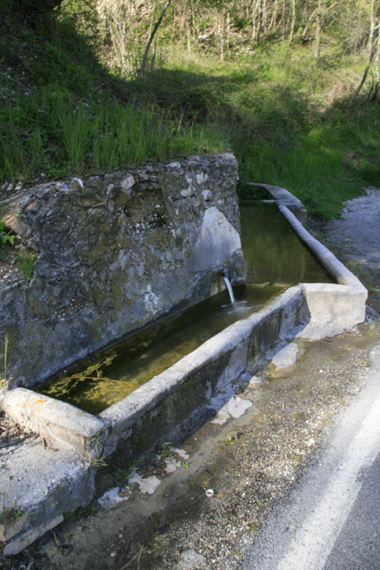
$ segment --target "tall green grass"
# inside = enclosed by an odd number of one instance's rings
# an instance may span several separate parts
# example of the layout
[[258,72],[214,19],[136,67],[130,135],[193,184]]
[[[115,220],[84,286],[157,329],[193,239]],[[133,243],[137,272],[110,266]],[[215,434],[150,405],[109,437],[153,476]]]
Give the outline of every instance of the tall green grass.
[[357,55],[349,56],[332,49],[316,62],[309,47],[300,47],[291,50],[280,45],[263,50],[258,49],[256,54],[241,58],[232,65],[228,62],[222,64],[211,58],[179,64],[175,60],[164,69],[158,71],[144,87],[146,95],[158,100],[162,106],[179,112],[185,109],[186,116],[199,122],[212,120],[222,128],[230,146],[239,161],[239,194],[247,198],[250,190],[243,183],[250,181],[269,183],[287,188],[302,200],[310,213],[325,218],[340,216],[343,202],[361,194],[363,186],[370,184],[380,186],[380,132],[377,126],[380,121],[380,102],[369,103],[367,90],[356,106],[350,106],[350,85],[355,87],[364,59]]
[[31,27],[22,14],[0,10],[0,71],[2,76],[0,115],[0,182],[14,182],[21,178],[26,182],[38,179],[42,173],[48,178],[60,177],[75,172],[87,174],[100,169],[107,170],[140,164],[146,161],[165,160],[178,155],[216,151],[225,149],[225,143],[220,129],[209,122],[194,125],[192,120],[183,118],[183,113],[171,113],[170,109],[162,110],[158,104],[148,101],[144,95],[137,97],[130,91],[128,81],[101,63],[96,50],[99,38],[96,32],[77,33],[74,17],[37,19]]
[[[42,172],[54,177],[73,171],[80,172],[89,172],[100,169],[108,170],[118,167],[142,164],[143,162],[156,160],[163,161],[171,157],[198,152],[216,152],[224,149],[225,145],[220,129],[207,125],[195,125],[178,118],[170,118],[168,114],[152,105],[138,108],[132,104],[124,104],[117,101],[105,109],[97,103],[92,105],[68,101],[63,97],[58,97],[54,106],[54,113],[44,105],[49,99],[48,94],[26,96],[19,93],[8,101],[2,115],[0,111],[0,178],[14,181],[21,177],[25,179],[31,179]],[[55,96],[50,94],[50,107]]]

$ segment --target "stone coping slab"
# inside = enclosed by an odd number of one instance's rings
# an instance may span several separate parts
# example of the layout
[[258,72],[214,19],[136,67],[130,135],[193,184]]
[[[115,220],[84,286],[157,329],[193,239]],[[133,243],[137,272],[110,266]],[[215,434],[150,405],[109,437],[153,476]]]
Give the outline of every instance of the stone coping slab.
[[90,414],[72,405],[32,391],[24,388],[17,388],[9,391],[3,401],[1,407],[15,422],[40,436],[44,441],[46,446],[53,446],[58,443],[61,447],[80,454],[89,460],[97,458],[102,454],[103,448],[102,442],[110,424],[101,418]]
[[1,475],[0,498],[2,520],[0,524],[0,540],[7,543],[4,548],[4,554],[9,555],[15,554],[27,546],[46,532],[63,521],[63,515],[81,506],[85,507],[91,502],[95,489],[95,470],[83,457],[69,452],[65,449],[47,448],[37,436],[26,440],[23,444],[1,450],[0,457]]
[[[45,471],[54,470],[58,458],[71,465],[62,488],[71,487],[74,499],[67,503],[58,492],[61,488],[60,483],[52,488],[48,477],[40,481],[33,470],[36,460],[27,455],[13,458],[23,472],[31,460],[32,466],[26,473],[24,486],[21,490],[20,502],[30,496],[28,524],[12,529],[2,529],[6,553],[14,554],[62,520],[62,514],[77,504],[89,504],[95,492],[94,469],[89,461],[110,455],[124,446],[132,445],[142,432],[151,436],[142,452],[151,451],[162,435],[172,434],[174,429],[183,434],[194,428],[200,417],[199,407],[206,408],[210,400],[234,381],[277,340],[291,340],[295,337],[316,339],[334,335],[363,321],[365,317],[365,304],[367,292],[358,279],[321,244],[306,231],[288,207],[282,203],[277,206],[298,235],[336,280],[337,284],[301,284],[289,288],[256,312],[230,326],[206,342],[194,351],[116,404],[103,411],[99,416],[93,416],[70,405],[35,393],[27,389],[17,388],[0,396],[0,405],[14,420],[38,433],[48,445],[47,449],[40,448],[47,466]],[[37,485],[43,489],[41,496],[33,494],[32,489]],[[44,500],[55,505],[51,510],[45,508]],[[11,508],[12,492],[7,499],[7,508]],[[195,421],[183,421],[183,413]],[[81,488],[81,500],[76,496]],[[55,454],[54,445],[60,449]]]

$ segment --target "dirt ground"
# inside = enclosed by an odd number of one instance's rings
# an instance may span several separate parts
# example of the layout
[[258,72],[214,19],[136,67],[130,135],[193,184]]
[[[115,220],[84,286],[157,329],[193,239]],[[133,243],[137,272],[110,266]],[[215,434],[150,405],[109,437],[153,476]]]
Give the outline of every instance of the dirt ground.
[[332,251],[362,282],[367,288],[369,292],[368,304],[379,312],[380,307],[380,190],[374,187],[363,188],[364,195],[346,203],[342,219],[326,221],[312,219],[308,220],[309,226],[314,235]]
[[[342,335],[321,341],[300,343],[301,355],[296,368],[281,377],[271,378],[264,371],[238,396],[253,403],[245,414],[222,425],[208,423],[181,445],[187,456],[171,451],[168,443],[154,463],[138,466],[143,477],[155,476],[160,483],[153,494],[142,493],[137,484],[127,483],[128,471],[120,481],[120,487],[125,489],[127,499],[108,509],[102,509],[97,502],[81,513],[70,513],[65,522],[16,557],[0,558],[0,569],[60,569],[95,570],[108,569],[181,570],[203,568],[230,570],[240,568],[244,550],[254,542],[266,517],[276,503],[286,498],[301,476],[303,469],[310,460],[317,457],[336,415],[360,390],[369,362],[369,353],[372,346],[380,342],[380,323],[376,312],[380,286],[379,249],[380,190],[369,189],[368,194],[347,204],[343,219],[325,223],[309,220],[309,226],[318,239],[326,243],[365,283],[372,282],[367,322]],[[168,461],[174,461],[180,467],[172,473],[164,472]]]

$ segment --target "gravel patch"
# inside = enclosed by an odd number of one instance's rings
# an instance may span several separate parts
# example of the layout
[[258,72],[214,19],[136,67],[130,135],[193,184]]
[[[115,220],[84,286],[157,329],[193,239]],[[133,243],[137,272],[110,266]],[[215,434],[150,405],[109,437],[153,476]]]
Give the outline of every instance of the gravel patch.
[[[251,398],[260,411],[254,422],[238,428],[233,435],[222,441],[210,456],[207,467],[199,473],[192,484],[198,494],[202,488],[212,485],[215,489],[215,499],[204,501],[197,516],[174,520],[164,537],[158,536],[150,543],[151,559],[145,568],[164,569],[176,568],[183,552],[192,549],[206,558],[208,568],[227,570],[239,568],[245,548],[253,542],[263,522],[275,504],[281,499],[286,497],[301,475],[304,468],[323,441],[322,435],[333,421],[334,415],[361,389],[363,372],[369,367],[369,349],[362,346],[363,338],[354,333],[343,335],[334,339],[306,346],[305,356],[294,373],[289,377],[267,382],[245,393],[244,397]],[[367,330],[364,336],[373,335]]]

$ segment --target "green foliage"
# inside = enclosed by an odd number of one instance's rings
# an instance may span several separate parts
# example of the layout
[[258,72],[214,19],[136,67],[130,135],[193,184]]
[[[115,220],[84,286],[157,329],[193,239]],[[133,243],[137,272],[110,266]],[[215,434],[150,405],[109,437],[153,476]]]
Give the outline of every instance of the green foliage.
[[[165,67],[151,68],[144,81],[133,80],[133,72],[116,63],[111,33],[100,21],[95,2],[69,0],[63,3],[60,11],[50,11],[56,2],[47,3],[44,17],[32,22],[20,12],[13,12],[9,0],[0,25],[0,66],[3,72],[3,104],[0,108],[0,180],[15,182],[22,176],[25,182],[32,182],[43,173],[49,178],[123,168],[149,161],[163,161],[179,155],[232,149],[239,161],[240,193],[248,179],[285,186],[304,202],[310,213],[329,218],[340,214],[343,201],[359,195],[364,183],[380,185],[378,156],[380,111],[378,103],[370,101],[373,93],[365,86],[355,107],[349,106],[352,91],[363,71],[366,55],[353,48],[347,51],[348,25],[339,6],[323,5],[324,38],[320,58],[315,58],[309,39],[315,35],[315,18],[308,23],[307,36],[303,37],[302,27],[318,5],[313,1],[302,16],[297,4],[295,39],[289,49],[290,18],[279,26],[282,16],[280,8],[272,23],[274,3],[267,3],[267,33],[262,25],[260,42],[252,41],[252,12],[237,1],[227,4],[215,1],[203,2],[193,9],[192,58],[184,51],[186,39],[180,24],[182,4],[168,12],[165,29],[160,30],[158,42],[166,55]],[[151,18],[157,14],[128,21],[128,59],[137,66],[149,33]],[[225,18],[228,9],[232,25],[224,53],[225,63],[218,60],[221,38],[214,30],[216,11]],[[355,45],[364,45],[368,38],[368,19],[359,2],[352,2],[350,15],[360,23],[360,38]],[[209,38],[196,40],[195,29]],[[32,4],[36,0],[17,0]]]
[[100,468],[105,467],[109,464],[108,463],[104,458],[96,458],[92,460],[92,465],[96,467],[97,469]]
[[97,510],[96,503],[94,502],[87,507],[88,512],[90,515],[90,516],[94,517],[98,516],[97,514]]
[[11,508],[9,508],[3,507],[1,512],[0,513],[0,524],[4,525],[7,524],[11,523],[17,519],[22,516],[23,512],[21,509],[16,507],[16,502],[18,501],[15,501]]
[[37,259],[37,255],[32,253],[24,252],[17,257],[16,261],[20,270],[22,274],[23,280],[23,295],[25,300],[26,294],[26,289],[32,277]]
[[[135,105],[116,102],[104,110],[102,105],[96,102],[91,105],[71,102],[67,100],[63,92],[51,94],[44,90],[39,97],[17,95],[14,105],[10,99],[3,114],[4,119],[11,128],[4,132],[1,141],[3,152],[0,156],[0,174],[14,180],[21,175],[25,178],[37,175],[42,170],[53,176],[72,171],[92,171],[96,169],[110,169],[115,167],[140,164],[147,161],[158,160],[162,161],[175,156],[198,152],[223,150],[224,145],[221,133],[210,125],[194,125],[183,121],[182,117],[171,119],[169,115],[150,104],[139,110]],[[57,141],[62,141],[61,147],[57,145]]]
[[115,474],[116,479],[121,483],[123,483],[127,482],[131,475],[133,471],[135,471],[137,465],[135,460],[131,465],[116,469]]
[[214,122],[239,161],[239,193],[245,198],[245,181],[265,182],[287,188],[302,200],[310,213],[325,218],[339,216],[344,201],[360,195],[362,186],[367,183],[380,185],[380,176],[378,152],[380,137],[377,125],[380,119],[380,108],[378,103],[361,104],[357,109],[348,105],[350,95],[339,96],[347,91],[346,81],[357,69],[357,65],[361,60],[359,56],[344,56],[334,48],[317,61],[307,46],[292,50],[281,44],[275,47],[267,46],[265,53],[255,49],[255,58],[243,56],[232,67],[230,62],[222,64],[211,58],[204,58],[201,63],[173,63],[164,70],[159,70],[144,86],[146,96],[159,100],[162,106],[174,110],[186,109],[185,118],[197,123]]
[[[194,125],[179,114],[161,110],[159,105],[150,103],[143,97],[135,98],[124,79],[101,64],[94,50],[99,42],[99,33],[94,27],[97,21],[95,16],[89,28],[82,26],[82,34],[77,34],[78,14],[73,2],[68,2],[62,15],[55,21],[41,22],[34,28],[18,13],[7,16],[0,26],[0,46],[3,50],[0,60],[0,68],[4,68],[3,104],[0,108],[0,180],[14,182],[22,177],[25,183],[39,177],[42,172],[49,179],[79,172],[90,173],[97,169],[109,170],[116,167],[126,167],[148,161],[164,160],[183,154],[198,152],[224,150],[224,141],[218,130],[208,124]],[[93,17],[93,9],[88,13]]]
[[14,244],[15,236],[11,235],[10,231],[7,231],[6,228],[5,224],[2,220],[3,214],[2,210],[0,210],[0,257],[4,258],[5,260],[6,256],[3,246],[8,243],[12,245]]
[[171,442],[165,442],[160,446],[159,453],[160,457],[164,460],[169,458],[173,456],[174,452],[173,451]]
[[63,513],[63,517],[65,522],[67,522],[79,516],[85,515],[89,515],[92,517],[98,517],[96,503],[94,502],[87,506],[89,507],[83,509],[79,508],[74,511],[70,511],[66,513]]
[[0,356],[0,361],[2,358],[4,362],[3,367],[3,372],[0,373],[0,387],[2,387],[6,381],[7,379],[7,374],[9,367],[9,365],[7,361],[8,349],[9,342],[8,335],[6,335],[5,338],[4,354]]

